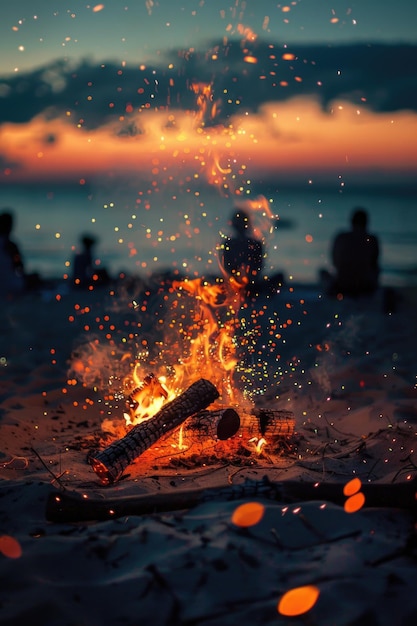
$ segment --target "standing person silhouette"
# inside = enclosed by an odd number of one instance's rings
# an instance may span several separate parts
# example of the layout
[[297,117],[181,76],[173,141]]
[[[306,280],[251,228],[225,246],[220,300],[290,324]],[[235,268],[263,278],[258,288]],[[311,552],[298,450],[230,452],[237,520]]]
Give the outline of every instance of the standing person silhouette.
[[81,237],[82,248],[81,251],[75,254],[73,260],[73,266],[72,279],[74,287],[83,288],[87,288],[94,284],[97,285],[103,285],[108,283],[110,279],[106,269],[104,268],[97,268],[95,260],[93,257],[93,251],[97,241],[93,236],[85,235]]
[[335,238],[332,247],[331,256],[334,267],[336,271],[333,277],[323,272],[321,276],[326,277],[328,295],[336,295],[340,294],[353,297],[373,294],[379,286],[379,242],[377,237],[369,233],[367,229],[368,223],[368,215],[365,209],[359,207],[353,210],[351,218],[351,230],[339,233]]
[[264,253],[263,243],[254,237],[251,221],[249,216],[245,211],[238,209],[233,215],[231,219],[231,224],[235,233],[226,239],[220,246],[221,250],[220,258],[221,264],[225,272],[236,280],[240,285],[246,286],[249,293],[260,281],[263,267]]
[[25,287],[25,280],[23,260],[19,249],[17,245],[11,238],[14,222],[12,211],[6,210],[0,216],[0,296],[11,296],[23,292]]

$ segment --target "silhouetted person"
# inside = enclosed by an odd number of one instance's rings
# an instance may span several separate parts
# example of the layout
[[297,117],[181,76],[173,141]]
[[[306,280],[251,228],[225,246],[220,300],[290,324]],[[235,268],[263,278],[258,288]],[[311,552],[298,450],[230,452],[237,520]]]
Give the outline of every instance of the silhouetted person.
[[87,288],[91,285],[102,285],[109,282],[109,277],[106,269],[96,267],[95,260],[93,256],[93,250],[97,242],[95,238],[89,235],[85,235],[81,238],[82,248],[80,252],[75,254],[73,260],[72,279],[74,287]]
[[260,281],[263,266],[264,252],[262,242],[254,237],[251,223],[249,215],[244,211],[239,209],[232,215],[231,224],[234,231],[234,235],[225,239],[221,246],[221,252],[220,259],[222,266],[227,274],[234,277],[239,284],[252,286]]
[[0,296],[9,296],[23,292],[25,287],[25,280],[23,260],[19,249],[17,245],[11,238],[14,223],[12,211],[6,210],[0,216]]
[[356,208],[353,212],[351,218],[351,230],[339,233],[335,238],[332,247],[331,256],[335,271],[335,277],[327,277],[329,295],[341,294],[352,297],[372,294],[377,290],[379,282],[379,243],[377,237],[367,232],[368,218],[367,211],[362,208]]

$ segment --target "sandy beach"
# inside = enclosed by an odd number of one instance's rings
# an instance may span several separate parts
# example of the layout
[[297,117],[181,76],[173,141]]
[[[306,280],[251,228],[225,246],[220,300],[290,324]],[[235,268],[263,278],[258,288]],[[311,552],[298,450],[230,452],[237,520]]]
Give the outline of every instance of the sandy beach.
[[[189,299],[158,277],[152,284],[127,281],[89,291],[73,292],[62,282],[2,304],[0,317],[0,625],[7,626],[29,623],[33,626],[165,625],[306,624],[310,626],[413,625],[417,621],[415,506],[417,396],[416,379],[417,338],[414,330],[417,302],[414,289],[398,289],[394,311],[385,311],[383,293],[369,299],[330,301],[314,286],[288,284],[278,294],[267,294],[235,311],[235,318],[213,316],[216,325],[234,329],[235,366],[222,373],[210,352],[180,380],[182,389],[200,378],[212,380],[220,392],[215,407],[232,406],[242,419],[237,433],[225,441],[192,432],[174,429],[135,459],[112,485],[103,485],[92,467],[90,458],[129,432],[124,415],[134,359],[148,372],[170,371],[182,359],[180,337],[190,353],[195,337],[187,328],[202,328]],[[280,428],[260,433],[259,410],[272,411]],[[59,502],[66,494],[78,498],[79,510],[71,520]],[[326,492],[330,497],[311,498],[312,485]],[[387,485],[375,504],[372,488]],[[171,510],[159,510],[164,500],[179,503]],[[144,502],[157,512],[139,513]],[[167,339],[167,330],[177,331],[171,343]]]

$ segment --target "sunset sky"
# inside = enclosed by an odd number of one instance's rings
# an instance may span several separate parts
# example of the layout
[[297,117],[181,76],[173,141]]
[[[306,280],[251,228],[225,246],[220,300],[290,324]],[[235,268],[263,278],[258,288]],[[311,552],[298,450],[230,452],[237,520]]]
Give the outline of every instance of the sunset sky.
[[372,0],[301,0],[280,4],[267,0],[199,1],[146,0],[123,4],[117,0],[89,5],[77,1],[68,6],[63,0],[16,0],[0,8],[0,183],[67,181],[83,185],[103,177],[140,177],[155,188],[170,181],[185,183],[206,180],[222,189],[245,193],[251,179],[273,179],[288,183],[413,182],[417,168],[417,152],[414,139],[417,129],[417,3],[413,0],[384,3]]

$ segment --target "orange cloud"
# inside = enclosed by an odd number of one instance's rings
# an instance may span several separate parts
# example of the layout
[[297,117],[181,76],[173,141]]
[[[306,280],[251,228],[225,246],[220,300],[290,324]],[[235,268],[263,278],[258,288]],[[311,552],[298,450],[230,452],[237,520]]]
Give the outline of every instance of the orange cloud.
[[9,164],[0,175],[0,179],[14,181],[59,179],[76,181],[102,175],[132,174],[141,178],[159,180],[180,175],[190,178],[207,177],[210,181],[238,188],[240,180],[259,175],[300,176],[307,180],[317,175],[359,175],[371,177],[383,173],[415,174],[417,167],[417,154],[410,138],[417,127],[417,114],[410,112],[376,114],[344,102],[335,102],[330,112],[323,112],[317,102],[305,98],[267,104],[258,112],[231,118],[229,127],[202,128],[191,113],[148,111],[128,120],[130,125],[135,122],[141,133],[136,135],[120,134],[121,122],[94,130],[79,128],[68,120],[49,120],[39,117],[24,125],[3,124],[0,128],[0,141],[3,163]]

